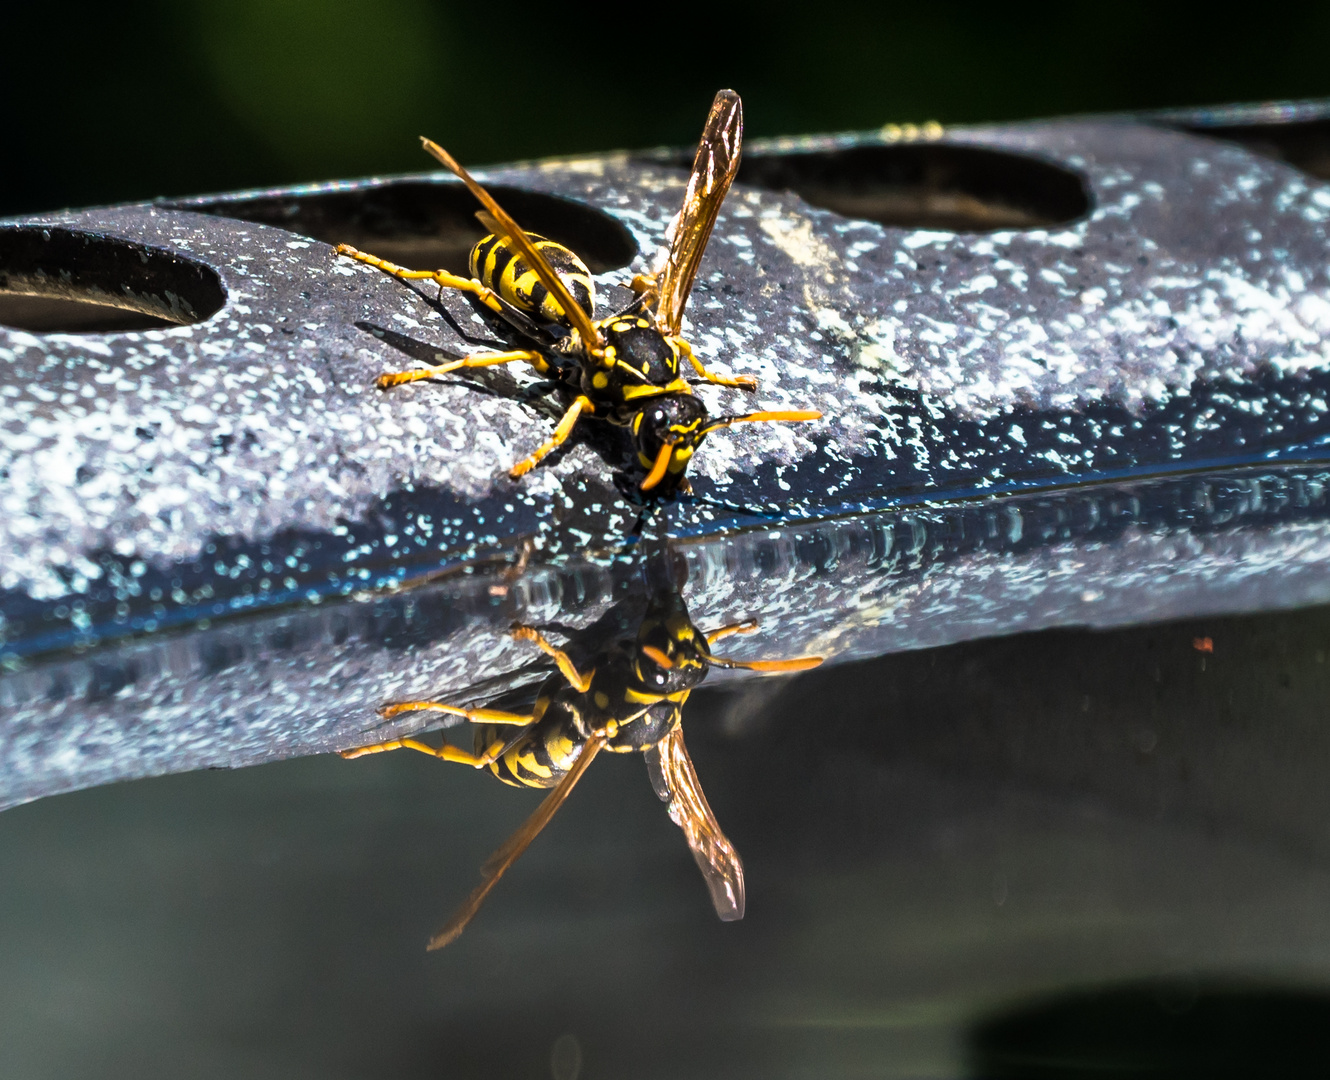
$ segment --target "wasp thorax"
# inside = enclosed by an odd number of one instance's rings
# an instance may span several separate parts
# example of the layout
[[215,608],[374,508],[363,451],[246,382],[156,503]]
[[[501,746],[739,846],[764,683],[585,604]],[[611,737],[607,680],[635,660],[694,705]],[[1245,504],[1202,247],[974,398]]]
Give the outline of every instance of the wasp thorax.
[[628,316],[608,320],[600,325],[615,361],[626,365],[642,375],[645,381],[657,385],[666,385],[677,378],[679,369],[677,349],[647,318]]

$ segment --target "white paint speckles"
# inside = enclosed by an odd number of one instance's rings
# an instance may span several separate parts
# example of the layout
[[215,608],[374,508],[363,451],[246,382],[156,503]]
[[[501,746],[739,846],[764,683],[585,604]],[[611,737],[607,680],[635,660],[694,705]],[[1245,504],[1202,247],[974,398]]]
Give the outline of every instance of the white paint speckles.
[[769,241],[798,266],[819,271],[824,279],[832,279],[840,261],[825,240],[815,234],[813,221],[807,218],[801,219],[782,214],[763,215],[759,225]]

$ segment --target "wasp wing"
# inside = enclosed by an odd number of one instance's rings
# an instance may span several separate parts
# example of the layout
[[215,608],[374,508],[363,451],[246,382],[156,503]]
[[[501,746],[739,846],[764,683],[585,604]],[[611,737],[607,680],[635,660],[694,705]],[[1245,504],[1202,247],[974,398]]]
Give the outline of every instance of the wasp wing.
[[474,916],[493,887],[548,823],[566,799],[605,742],[604,737],[592,735],[584,745],[575,763],[527,820],[487,861],[482,868],[482,883],[475,889],[444,926],[428,941],[427,950],[440,949],[458,937]]
[[422,138],[423,148],[458,177],[485,208],[485,216],[481,218],[483,224],[497,234],[505,236],[514,244],[522,258],[536,273],[542,283],[558,303],[588,346],[600,346],[603,342],[589,315],[572,296],[558,275],[524,232],[489,193],[458,163],[440,146],[427,138]]
[[667,257],[658,281],[657,324],[665,334],[680,333],[684,311],[697,272],[720,208],[740,163],[743,125],[741,100],[735,92],[723,89],[715,96],[696,154],[680,214],[673,226],[673,235]]
[[736,850],[721,830],[702,791],[694,768],[685,746],[681,728],[676,729],[661,742],[646,751],[648,771],[657,794],[667,803],[671,819],[681,827],[694,858],[705,879],[716,911],[722,921],[734,921],[743,918],[745,907],[745,888],[742,862]]

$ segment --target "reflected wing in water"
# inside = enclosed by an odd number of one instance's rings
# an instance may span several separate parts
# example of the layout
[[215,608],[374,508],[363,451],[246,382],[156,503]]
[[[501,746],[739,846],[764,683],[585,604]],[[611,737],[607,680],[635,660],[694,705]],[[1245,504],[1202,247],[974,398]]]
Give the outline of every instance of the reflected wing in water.
[[648,771],[658,796],[667,803],[671,818],[682,829],[695,860],[705,879],[718,915],[722,921],[735,921],[743,917],[745,908],[744,874],[740,856],[720,828],[701,789],[695,770],[686,749],[681,728],[676,728],[662,742],[646,751]]
[[603,736],[593,735],[584,745],[576,762],[528,819],[487,861],[482,868],[482,882],[469,896],[443,927],[430,940],[426,948],[431,951],[444,947],[458,937],[474,916],[492,888],[549,822],[605,743]]

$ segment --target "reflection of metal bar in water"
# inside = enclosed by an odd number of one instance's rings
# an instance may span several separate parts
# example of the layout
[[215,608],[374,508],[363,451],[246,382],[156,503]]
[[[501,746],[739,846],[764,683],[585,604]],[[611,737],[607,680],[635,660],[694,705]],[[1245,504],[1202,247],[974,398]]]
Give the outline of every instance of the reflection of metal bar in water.
[[[687,601],[695,610],[756,617],[760,628],[725,650],[743,660],[804,650],[845,659],[1059,625],[1115,626],[1215,613],[1259,610],[1330,601],[1330,471],[1282,469],[1180,477],[963,503],[674,543],[676,557],[688,561]],[[225,623],[182,637],[159,637],[107,647],[88,656],[53,660],[0,678],[0,706],[5,717],[0,763],[5,803],[117,779],[220,765],[239,765],[334,749],[404,732],[402,725],[371,731],[373,709],[385,701],[438,694],[460,704],[497,700],[544,676],[507,632],[514,619],[585,630],[603,616],[602,633],[613,635],[626,617],[614,605],[638,574],[631,563],[566,561],[556,565],[531,562],[521,577],[507,581],[501,569],[456,575],[363,602],[345,601]]]

